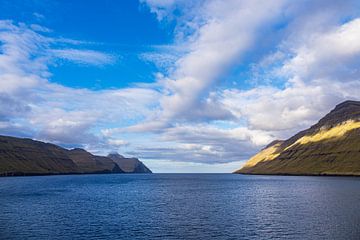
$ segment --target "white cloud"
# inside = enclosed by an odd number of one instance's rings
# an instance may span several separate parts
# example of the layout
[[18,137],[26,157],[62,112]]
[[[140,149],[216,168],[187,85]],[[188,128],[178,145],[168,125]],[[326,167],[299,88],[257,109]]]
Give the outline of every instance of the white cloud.
[[158,98],[159,94],[155,91],[150,89],[134,88],[111,90],[94,91],[85,89],[74,89],[48,83],[42,90],[37,93],[38,101],[33,103],[32,108],[32,113],[28,118],[30,122],[39,129],[38,138],[50,140],[59,143],[86,145],[90,148],[95,148],[95,145],[104,148],[111,148],[116,142],[108,142],[107,138],[111,139],[111,134],[101,134],[91,132],[92,128],[105,128],[109,125],[121,126],[125,127],[133,121],[137,121],[143,117],[143,115],[150,114]]
[[[352,8],[357,4],[353,1],[345,2],[335,1],[330,4],[326,1],[311,2],[305,1],[298,2],[270,1],[260,4],[255,1],[205,1],[198,10],[192,9],[189,14],[197,14],[197,18],[179,16],[178,21],[185,21],[194,30],[191,35],[180,39],[185,53],[173,66],[174,70],[160,81],[164,86],[164,96],[161,100],[162,111],[154,116],[155,120],[131,127],[130,130],[147,131],[156,129],[161,135],[163,141],[173,141],[182,144],[165,148],[143,148],[142,154],[150,158],[179,159],[205,161],[210,157],[220,161],[222,153],[230,153],[229,149],[216,148],[217,142],[225,142],[230,145],[234,143],[233,135],[225,134],[222,128],[214,127],[216,134],[208,126],[203,134],[199,134],[199,125],[189,131],[185,131],[187,126],[192,126],[198,121],[229,120],[227,125],[242,124],[248,133],[246,142],[248,149],[265,144],[273,138],[285,138],[302,129],[309,127],[341,101],[349,99],[358,99],[360,86],[359,75],[358,46],[360,34],[358,32],[358,20],[354,19],[344,23],[343,19],[350,19],[357,14]],[[254,41],[260,36],[270,38],[269,42],[276,40],[278,45],[271,48],[271,52],[262,57],[252,70],[255,86],[247,90],[229,88],[224,90],[212,91],[218,80],[226,76],[226,69],[239,62],[243,54],[252,50]],[[152,11],[159,14],[162,20],[170,14],[173,19],[173,9],[178,5],[184,5],[182,1],[172,2],[164,6],[162,1],[148,1]],[[278,18],[285,17],[288,24],[281,30],[271,29]],[[258,30],[279,31],[274,38],[259,34]],[[264,137],[255,144],[256,139],[251,139],[250,131],[259,131]],[[239,157],[245,147],[239,147],[234,155]],[[209,135],[217,139],[210,143],[207,140]],[[237,132],[238,127],[231,127],[231,132]],[[233,161],[237,157],[227,157]]]
[[360,76],[359,71],[360,63],[358,60],[360,53],[360,19],[358,18],[339,26],[335,27],[329,31],[320,33],[316,32],[308,36],[308,40],[299,46],[294,51],[294,57],[284,64],[281,70],[282,73],[289,75],[295,78],[299,78],[304,81],[310,81],[323,78],[340,80],[345,81],[354,80]]
[[[186,38],[184,43],[178,43],[185,47],[186,54],[180,57],[175,63],[173,72],[167,77],[161,80],[164,86],[164,95],[161,101],[162,113],[156,117],[153,121],[158,122],[164,122],[164,126],[175,119],[188,120],[208,120],[231,119],[232,117],[229,111],[228,111],[206,96],[209,90],[215,82],[217,82],[230,66],[239,60],[246,51],[252,46],[258,29],[271,22],[280,12],[283,0],[269,2],[251,1],[227,1],[226,3],[219,1],[208,1],[199,7],[197,12],[190,11],[189,15],[194,14],[200,15],[195,18],[191,18],[187,24],[192,26],[196,30],[193,34]],[[163,12],[175,4],[174,2],[152,1],[148,1],[152,11],[156,12],[162,16]],[[142,129],[147,129],[146,125],[150,124],[148,129],[153,128],[154,123],[149,123],[138,126]]]
[[[1,45],[0,64],[0,119],[1,123],[0,130],[2,134],[28,135],[43,140],[67,145],[71,144],[82,145],[89,147],[96,146],[106,147],[107,142],[106,137],[92,131],[94,127],[109,124],[126,125],[130,121],[143,116],[151,111],[158,97],[158,93],[151,89],[139,88],[128,88],[109,90],[94,91],[86,89],[74,89],[49,82],[50,73],[47,67],[60,58],[66,58],[75,62],[98,65],[107,64],[113,61],[112,56],[92,50],[80,50],[67,48],[68,44],[82,44],[82,42],[53,38],[44,35],[35,31],[33,27],[22,24],[16,25],[10,21],[0,21],[0,41]],[[60,40],[62,47],[65,43],[65,48],[61,49],[56,44]]]
[[[197,106],[202,99],[200,97],[214,82],[220,78],[222,73],[250,47],[252,43],[256,29],[266,21],[269,21],[273,16],[277,14],[277,10],[281,2],[279,1],[270,4],[264,3],[259,6],[255,1],[250,2],[232,1],[222,5],[219,1],[214,1],[205,6],[208,17],[207,23],[200,27],[195,38],[190,44],[190,53],[180,58],[177,64],[177,68],[167,83],[169,95],[162,99],[162,106],[164,109],[164,118],[178,117],[187,113],[192,114],[191,110]],[[258,14],[252,14],[256,10]]]
[[177,50],[173,49],[172,48],[172,52],[168,51],[167,52],[163,51],[159,52],[158,48],[156,51],[150,52],[140,53],[139,58],[146,62],[153,63],[154,63],[156,67],[164,71],[171,71],[174,62],[178,59],[178,55],[175,51]]
[[[160,170],[172,164],[179,169],[202,168],[209,163],[226,168],[235,166],[228,163],[243,161],[273,139],[288,137],[299,130],[309,127],[338,103],[347,99],[359,99],[360,79],[359,71],[360,29],[356,1],[246,1],[236,0],[182,1],[148,0],[143,1],[164,25],[168,21],[175,21],[174,44],[162,50],[154,48],[152,52],[140,54],[141,59],[155,62],[159,68],[157,82],[152,84],[136,84],[137,87],[104,90],[74,89],[49,82],[50,73],[47,66],[60,59],[98,66],[112,63],[117,59],[112,55],[83,48],[87,43],[82,41],[50,37],[51,32],[38,26],[29,26],[0,20],[0,39],[1,43],[0,66],[0,133],[28,134],[37,138],[65,144],[79,144],[94,151],[123,149],[129,154],[145,158]],[[247,79],[238,79],[238,88],[224,84],[230,77],[232,68],[239,66],[249,72]],[[155,159],[163,161],[155,163]]]
[[160,161],[155,159],[151,160],[144,159],[146,160],[142,160],[153,172],[158,173],[183,173],[181,172],[188,173],[228,173],[232,172],[236,169],[238,169],[240,165],[244,163],[244,161],[239,161],[228,163],[215,163],[211,164],[203,163],[197,163],[177,161],[170,161],[164,160]]
[[255,130],[250,130],[245,127],[240,127],[228,129],[223,129],[207,124],[179,125],[165,129],[159,134],[155,141],[147,143],[145,146],[140,146],[127,153],[147,159],[158,159],[190,162],[215,163],[226,163],[236,161],[245,160],[249,155],[253,154],[262,146],[275,139],[270,132]]
[[141,0],[142,3],[146,3],[150,8],[150,10],[151,12],[156,14],[158,20],[160,21],[164,19],[174,8],[175,4],[180,1],[172,0]]
[[[305,128],[314,123],[337,104],[342,101],[349,99],[359,99],[360,89],[360,63],[359,59],[360,53],[360,18],[348,22],[321,32],[308,33],[308,39],[300,43],[293,43],[292,48],[287,50],[291,58],[281,58],[279,64],[269,71],[288,78],[284,88],[264,86],[245,91],[237,90],[225,90],[222,94],[222,101],[233,114],[240,118],[245,118],[251,128],[266,130],[298,130]],[[285,44],[290,46],[290,41]]]
[[108,142],[110,145],[117,147],[121,147],[129,145],[129,142],[126,141],[121,139],[109,139]]

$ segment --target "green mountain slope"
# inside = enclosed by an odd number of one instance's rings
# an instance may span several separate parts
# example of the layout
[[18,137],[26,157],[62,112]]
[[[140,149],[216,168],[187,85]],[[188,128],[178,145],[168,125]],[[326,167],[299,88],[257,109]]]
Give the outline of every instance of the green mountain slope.
[[83,149],[77,148],[68,151],[68,155],[70,158],[79,168],[83,173],[112,173],[110,172],[122,173],[124,172],[115,162],[108,158],[107,157],[99,156],[94,155],[88,152]]
[[124,170],[113,160],[109,157],[94,155],[82,149],[77,148],[70,150],[63,148],[53,144],[27,139],[5,136],[0,136],[0,176],[42,175],[61,174],[103,173],[116,173],[135,172],[152,173],[140,160],[133,158],[124,158],[125,161],[120,161],[125,170]]
[[270,144],[257,154],[250,159],[243,167],[234,173],[253,174],[279,174],[302,175],[360,175],[360,102],[356,101],[347,101],[338,105],[328,114],[312,127],[297,134],[285,141],[277,141]]
[[52,144],[36,141],[29,139],[23,139],[4,136],[0,136],[0,174],[4,175],[45,174],[75,173],[79,171],[78,166],[71,160],[67,154],[67,150]]

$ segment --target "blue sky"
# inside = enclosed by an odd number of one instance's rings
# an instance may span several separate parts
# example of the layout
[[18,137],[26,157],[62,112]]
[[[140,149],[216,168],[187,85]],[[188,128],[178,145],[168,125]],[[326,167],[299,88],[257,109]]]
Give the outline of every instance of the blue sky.
[[52,30],[49,35],[88,42],[83,48],[89,47],[93,49],[114,55],[118,60],[107,67],[81,66],[71,62],[64,62],[51,67],[52,81],[71,87],[83,87],[95,89],[125,87],[134,82],[150,82],[154,80],[155,67],[147,62],[141,61],[137,56],[143,52],[148,51],[155,46],[172,43],[172,25],[159,24],[155,14],[149,12],[144,4],[130,0],[118,2],[114,1],[87,1],[85,7],[83,1],[1,1],[0,6],[2,10],[1,18],[31,24],[38,24]]
[[111,151],[140,158],[156,172],[230,172],[238,168],[253,154],[274,139],[284,139],[314,123],[338,103],[350,99],[359,99],[360,10],[359,1],[292,1],[280,0],[264,1],[230,0],[226,1],[214,0],[189,1],[181,0],[123,0],[82,1],[12,0],[1,0],[0,6],[0,134],[32,138],[58,144],[68,148],[82,147],[96,154],[106,154]]

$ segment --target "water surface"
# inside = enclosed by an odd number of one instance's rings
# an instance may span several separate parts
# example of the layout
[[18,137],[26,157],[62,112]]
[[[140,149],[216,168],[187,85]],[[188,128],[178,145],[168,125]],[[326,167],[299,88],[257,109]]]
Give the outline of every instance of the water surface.
[[147,175],[113,174],[111,175],[83,175],[0,178],[0,239],[175,239],[347,239],[360,239],[360,178],[346,177],[249,176],[226,174],[159,174]]

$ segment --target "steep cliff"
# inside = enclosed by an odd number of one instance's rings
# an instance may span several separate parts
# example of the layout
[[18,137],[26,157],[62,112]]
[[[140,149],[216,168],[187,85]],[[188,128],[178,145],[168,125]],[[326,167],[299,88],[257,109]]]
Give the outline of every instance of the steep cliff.
[[128,173],[152,173],[150,169],[145,166],[139,159],[135,158],[126,158],[121,155],[116,153],[112,153],[107,156],[109,158],[119,165],[121,169]]

